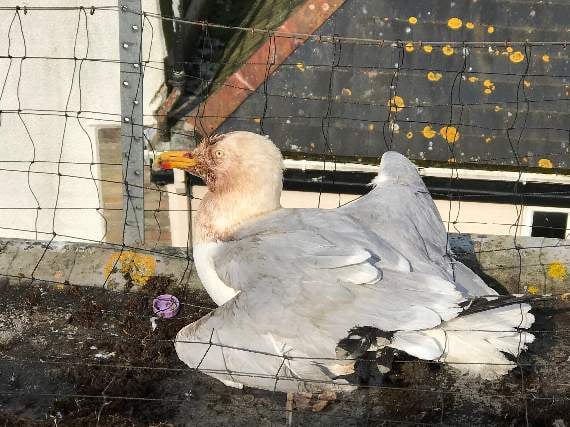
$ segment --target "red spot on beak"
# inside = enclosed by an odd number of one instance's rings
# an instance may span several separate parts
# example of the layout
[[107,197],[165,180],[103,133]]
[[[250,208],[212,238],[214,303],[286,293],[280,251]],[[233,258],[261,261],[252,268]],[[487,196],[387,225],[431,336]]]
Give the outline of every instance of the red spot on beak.
[[171,164],[168,162],[162,162],[160,165],[161,169],[165,170],[172,169]]

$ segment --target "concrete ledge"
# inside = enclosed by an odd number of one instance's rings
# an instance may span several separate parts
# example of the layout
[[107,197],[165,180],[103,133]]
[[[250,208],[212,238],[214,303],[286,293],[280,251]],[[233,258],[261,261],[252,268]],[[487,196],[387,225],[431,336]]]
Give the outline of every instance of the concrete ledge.
[[570,291],[570,240],[551,239],[535,237],[521,237],[484,235],[450,234],[450,244],[457,258],[471,268],[485,280],[490,286],[502,287],[504,291],[511,293],[552,294],[566,293]]
[[[12,280],[34,279],[58,285],[73,285],[101,287],[117,290],[128,288],[134,290],[144,286],[152,276],[170,276],[179,287],[202,288],[196,275],[191,254],[182,249],[161,247],[144,249],[123,248],[119,245],[58,242],[46,242],[11,239],[0,239],[0,277],[6,277]],[[459,260],[469,266],[494,287],[510,293],[555,294],[570,292],[570,241],[565,240],[525,237],[451,234],[450,245]]]
[[0,277],[7,277],[11,280],[26,279],[34,279],[58,285],[75,285],[107,288],[117,290],[143,287],[152,276],[170,276],[178,286],[196,288],[200,289],[201,285],[196,275],[191,254],[182,249],[161,247],[150,249],[142,249],[123,248],[119,245],[58,242],[51,242],[48,248],[48,242],[11,239],[0,239]]

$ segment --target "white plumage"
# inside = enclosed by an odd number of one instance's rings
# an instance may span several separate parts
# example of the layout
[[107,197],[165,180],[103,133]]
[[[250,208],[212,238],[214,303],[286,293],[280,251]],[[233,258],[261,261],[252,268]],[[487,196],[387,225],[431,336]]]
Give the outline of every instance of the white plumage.
[[[228,187],[212,186],[207,208],[198,215],[227,215],[221,219],[198,218],[205,230],[194,246],[196,268],[208,292],[220,307],[210,314],[181,330],[177,336],[176,349],[181,361],[229,384],[283,391],[310,391],[351,388],[344,375],[353,372],[356,353],[339,349],[339,343],[353,330],[351,338],[358,339],[354,327],[366,327],[377,332],[367,350],[398,349],[418,358],[446,362],[460,371],[492,379],[508,372],[514,365],[504,354],[518,355],[535,337],[525,331],[534,321],[528,303],[516,303],[483,311],[469,311],[470,299],[496,295],[477,275],[450,256],[445,229],[431,198],[415,167],[402,155],[390,151],[383,156],[379,173],[370,192],[358,200],[335,210],[285,209],[260,203],[257,212],[249,203],[242,218],[235,208],[223,205],[224,200],[238,200],[237,194],[227,195],[222,191],[241,192],[246,201],[259,197],[276,200],[272,192],[281,193],[281,165],[277,163],[273,144],[265,138],[245,132],[235,132],[197,149],[197,155],[214,173],[222,167],[227,177],[232,178],[232,168],[220,161],[207,164],[208,153],[215,150],[216,156],[243,168],[255,168],[267,150],[269,160],[257,174],[247,174],[247,183]],[[264,170],[274,175],[278,170],[279,186],[274,179],[265,179]],[[223,223],[226,229],[214,229],[216,223]],[[237,169],[233,175],[238,183],[240,179]],[[247,151],[256,150],[255,155],[249,156]]]

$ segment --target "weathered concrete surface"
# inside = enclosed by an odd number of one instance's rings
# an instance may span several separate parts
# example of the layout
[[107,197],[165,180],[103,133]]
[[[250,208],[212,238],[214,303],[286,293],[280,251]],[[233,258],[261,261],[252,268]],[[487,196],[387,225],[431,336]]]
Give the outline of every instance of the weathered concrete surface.
[[0,276],[12,279],[35,279],[59,285],[75,285],[101,287],[112,289],[137,288],[145,285],[151,276],[171,276],[178,285],[186,287],[197,288],[201,287],[196,275],[191,255],[182,249],[161,247],[135,251],[118,245],[69,243],[61,242],[44,242],[13,239],[9,240],[1,239],[0,244]]
[[[123,249],[120,245],[53,242],[49,245],[45,242],[12,239],[0,241],[0,275],[14,279],[35,279],[62,285],[66,284],[121,289],[142,287],[152,276],[170,276],[181,286],[200,289],[201,285],[193,267],[192,254],[177,248],[158,247],[139,250]],[[450,245],[457,258],[473,269],[492,285],[512,293],[555,294],[570,292],[570,241],[565,240],[525,237],[474,235],[457,235],[450,235]]]
[[570,292],[570,240],[564,240],[535,237],[496,236],[488,235],[456,235],[450,234],[450,241],[451,246],[458,259],[470,267],[487,281],[503,287],[509,293],[554,294]]

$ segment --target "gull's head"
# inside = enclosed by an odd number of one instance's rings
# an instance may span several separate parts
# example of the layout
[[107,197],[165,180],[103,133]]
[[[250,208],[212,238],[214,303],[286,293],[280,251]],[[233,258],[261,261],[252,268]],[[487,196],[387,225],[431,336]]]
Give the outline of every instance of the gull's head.
[[280,208],[283,163],[280,151],[267,137],[244,131],[238,131],[207,138],[191,152],[175,151],[162,153],[156,160],[156,164],[163,169],[179,168],[203,179],[209,190],[201,202],[197,218],[198,232],[197,241],[220,240],[229,239],[239,227],[246,222],[262,215]]
[[267,137],[250,132],[242,131],[236,131],[207,138],[191,152],[177,151],[164,153],[158,157],[159,166],[164,169],[179,168],[203,179],[210,191],[215,193],[253,189],[258,190],[270,186],[281,192],[283,163],[280,151]]

